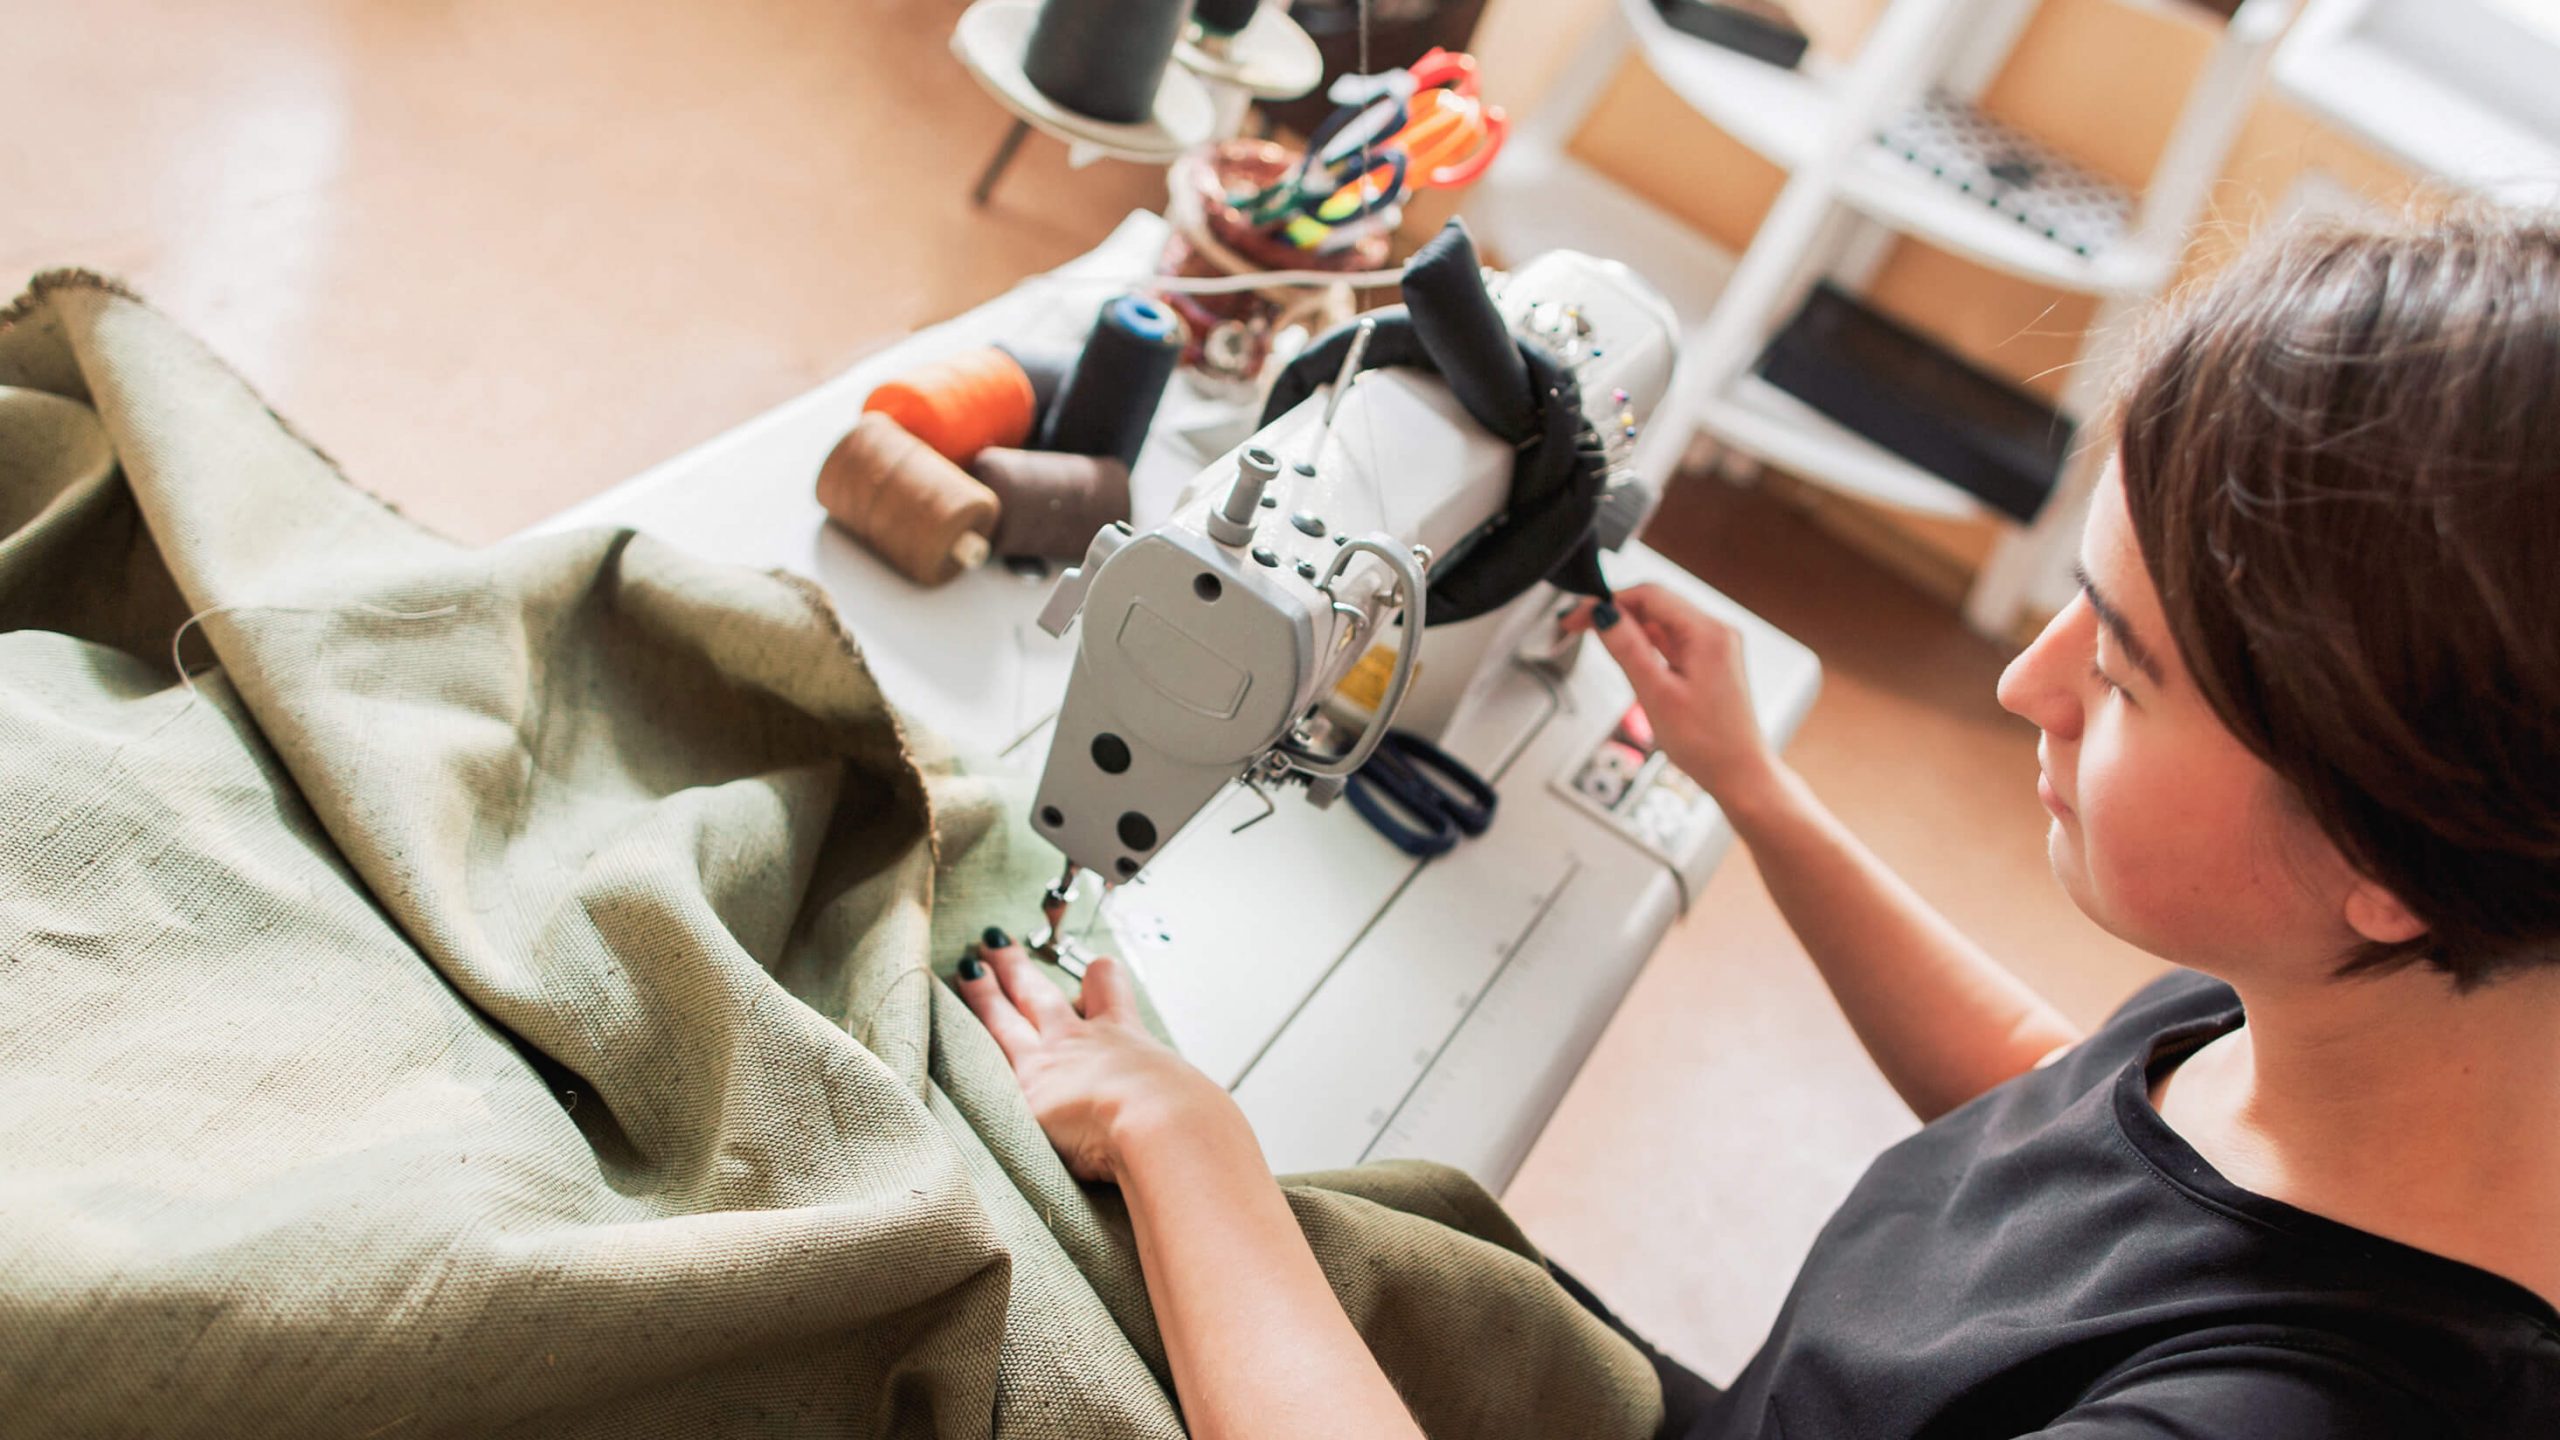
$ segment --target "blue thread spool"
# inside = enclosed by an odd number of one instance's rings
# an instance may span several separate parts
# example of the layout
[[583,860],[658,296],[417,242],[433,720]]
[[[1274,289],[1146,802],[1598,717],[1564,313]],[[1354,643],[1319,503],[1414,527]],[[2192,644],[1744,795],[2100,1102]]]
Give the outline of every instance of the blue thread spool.
[[1041,448],[1069,453],[1111,457],[1133,466],[1183,346],[1182,328],[1170,310],[1156,301],[1135,294],[1116,298],[1103,309],[1074,368],[1062,386]]

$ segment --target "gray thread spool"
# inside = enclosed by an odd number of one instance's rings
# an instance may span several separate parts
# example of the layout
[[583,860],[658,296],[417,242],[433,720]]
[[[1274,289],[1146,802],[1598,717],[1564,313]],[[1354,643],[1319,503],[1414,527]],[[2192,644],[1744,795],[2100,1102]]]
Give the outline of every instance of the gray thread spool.
[[1192,14],[1205,33],[1211,36],[1231,36],[1241,32],[1253,20],[1262,0],[1196,0]]
[[1190,12],[1190,0],[1046,0],[1033,26],[1023,63],[1024,74],[1045,96],[1072,111],[1106,122],[1136,124],[1150,120],[1161,79]]
[[972,476],[998,496],[1002,507],[990,546],[999,555],[1071,560],[1085,554],[1096,532],[1107,525],[1130,518],[1129,468],[1115,458],[989,447],[970,466]]
[[1034,391],[1034,417],[1031,434],[1035,439],[1043,434],[1054,411],[1057,398],[1080,356],[1079,348],[1070,343],[1002,341],[995,347],[1012,356],[1030,380]]
[[1040,448],[1079,454],[1112,456],[1134,467],[1167,384],[1180,358],[1184,342],[1181,325],[1169,308],[1142,295],[1121,295],[1103,307],[1074,368],[1064,382],[1039,441]]

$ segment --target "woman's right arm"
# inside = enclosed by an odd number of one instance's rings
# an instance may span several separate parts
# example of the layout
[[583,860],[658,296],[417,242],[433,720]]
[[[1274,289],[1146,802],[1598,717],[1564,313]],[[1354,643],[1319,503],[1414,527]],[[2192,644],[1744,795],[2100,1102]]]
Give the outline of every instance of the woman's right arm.
[[1714,796],[1753,858],[1778,908],[1805,946],[1871,1057],[1914,1111],[1929,1120],[2035,1065],[2080,1037],[2075,1027],[1961,933],[1861,844],[1771,750],[1762,735],[1747,690],[1739,635],[1658,586],[1642,586],[1617,593],[1618,623],[1600,628],[1589,606],[1567,619],[1568,628],[1590,627],[1624,670],[1668,757]]
[[1189,1434],[1204,1440],[1288,1440],[1317,1435],[1355,1440],[1422,1440],[1421,1433],[1336,1297],[1242,1113],[1227,1092],[1145,1032],[1131,979],[1114,959],[1096,958],[1085,973],[1080,1001],[1072,1005],[1009,938],[991,930],[955,983],[1015,1069],[1034,1114],[1072,1172],[1083,1180],[1116,1182],[1128,1206],[1144,1276]]

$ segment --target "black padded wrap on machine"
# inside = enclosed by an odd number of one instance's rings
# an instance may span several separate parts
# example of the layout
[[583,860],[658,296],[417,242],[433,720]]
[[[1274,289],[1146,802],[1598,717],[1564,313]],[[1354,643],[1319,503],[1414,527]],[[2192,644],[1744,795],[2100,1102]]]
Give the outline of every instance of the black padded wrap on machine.
[[[1543,347],[1513,338],[1485,289],[1474,247],[1462,223],[1453,219],[1408,265],[1402,287],[1408,303],[1362,316],[1377,323],[1361,368],[1411,367],[1439,375],[1472,418],[1517,450],[1508,501],[1500,513],[1434,566],[1430,577],[1427,625],[1454,623],[1493,612],[1543,580],[1575,594],[1605,598],[1610,592],[1600,570],[1593,524],[1605,478],[1605,465],[1583,445],[1586,428],[1577,381]],[[1266,425],[1335,378],[1356,331],[1356,321],[1319,338],[1281,373],[1266,403],[1261,422]]]

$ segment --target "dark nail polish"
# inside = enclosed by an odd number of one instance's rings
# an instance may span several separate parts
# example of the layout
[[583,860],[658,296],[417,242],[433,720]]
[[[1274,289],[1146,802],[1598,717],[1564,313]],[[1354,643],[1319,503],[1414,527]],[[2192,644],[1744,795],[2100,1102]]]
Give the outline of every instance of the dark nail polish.
[[1556,620],[1562,620],[1570,617],[1578,607],[1579,602],[1569,602],[1556,612]]
[[985,965],[974,955],[964,955],[960,961],[958,967],[958,976],[963,981],[975,981],[985,973]]
[[981,938],[982,945],[988,949],[1002,949],[1011,945],[1011,939],[1000,927],[990,926],[983,931]]
[[1598,629],[1605,630],[1613,627],[1620,620],[1620,612],[1612,601],[1602,601],[1593,609],[1593,623]]

